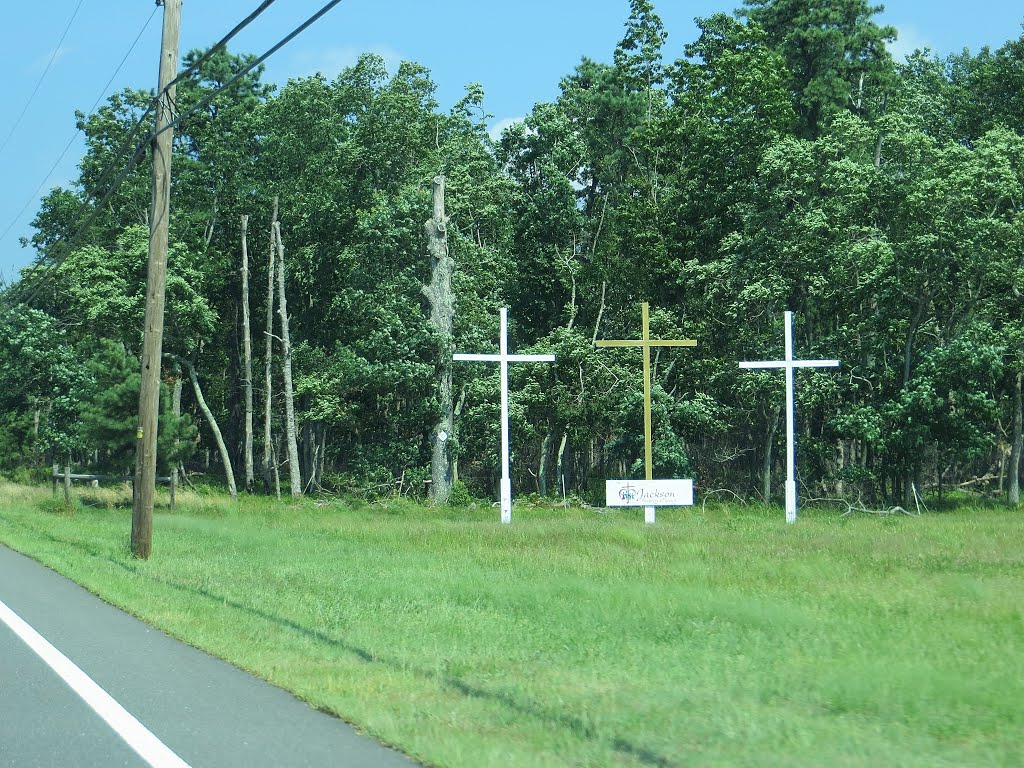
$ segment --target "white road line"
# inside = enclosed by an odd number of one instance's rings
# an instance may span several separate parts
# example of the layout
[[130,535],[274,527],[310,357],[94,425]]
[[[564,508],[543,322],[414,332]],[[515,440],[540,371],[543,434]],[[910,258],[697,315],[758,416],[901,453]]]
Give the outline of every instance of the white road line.
[[0,619],[34,652],[136,752],[153,768],[189,768],[188,764],[182,760],[78,667],[0,600]]

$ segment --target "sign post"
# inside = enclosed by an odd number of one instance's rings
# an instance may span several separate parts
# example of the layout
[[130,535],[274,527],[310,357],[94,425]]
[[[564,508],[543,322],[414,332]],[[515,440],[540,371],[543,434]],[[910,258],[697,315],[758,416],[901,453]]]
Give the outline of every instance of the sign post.
[[[642,340],[603,340],[595,342],[598,347],[641,347],[643,355],[644,423],[646,480],[653,480],[653,456],[651,388],[650,348],[654,346],[677,347],[694,347],[698,343],[692,339],[672,340],[654,340],[650,339],[649,320],[649,304],[645,301],[642,305]],[[650,525],[656,522],[655,505],[645,505],[645,522]]]
[[839,367],[839,360],[793,360],[792,311],[785,311],[785,360],[768,361],[740,362],[739,367],[746,369],[766,369],[785,368],[786,381],[787,478],[785,489],[786,494],[785,507],[787,523],[795,523],[797,516],[797,491],[795,477],[795,441],[794,368],[808,368]]
[[507,524],[511,522],[511,492],[509,446],[508,387],[508,362],[554,362],[555,356],[551,354],[521,355],[509,355],[507,347],[507,308],[500,308],[499,354],[475,354],[457,353],[453,355],[454,361],[498,362],[500,366],[501,416],[501,450],[502,472],[500,484],[500,500],[501,522]]

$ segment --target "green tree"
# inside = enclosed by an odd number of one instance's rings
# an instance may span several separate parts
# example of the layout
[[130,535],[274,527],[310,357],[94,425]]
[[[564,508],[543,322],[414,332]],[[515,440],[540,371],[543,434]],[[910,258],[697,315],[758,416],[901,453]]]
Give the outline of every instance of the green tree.
[[78,447],[75,396],[82,374],[67,334],[51,317],[40,311],[22,306],[5,306],[0,311],[0,409],[0,442],[5,448],[4,455],[0,455],[0,466],[10,467],[21,460],[33,466],[45,466],[49,460]]
[[787,65],[796,110],[799,117],[797,133],[806,138],[816,138],[835,116],[845,111],[854,111],[863,116],[880,110],[892,63],[885,44],[895,41],[896,31],[893,27],[877,25],[871,18],[883,10],[883,6],[872,6],[864,0],[744,0],[746,16],[763,27],[772,45],[783,54]]
[[[114,341],[100,340],[93,354],[86,362],[86,382],[81,389],[81,430],[85,446],[95,449],[100,459],[100,466],[130,474],[135,455],[139,389],[141,381],[138,359],[126,353],[122,345]],[[171,411],[169,389],[164,385],[161,389],[157,458],[159,471],[168,471],[179,462],[186,460],[194,450],[198,434],[188,415],[177,417]]]

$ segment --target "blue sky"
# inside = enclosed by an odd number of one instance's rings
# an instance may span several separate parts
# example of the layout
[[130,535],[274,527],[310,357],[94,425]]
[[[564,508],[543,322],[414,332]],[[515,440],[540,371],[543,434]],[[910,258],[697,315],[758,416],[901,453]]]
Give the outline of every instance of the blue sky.
[[[331,77],[365,50],[379,53],[391,67],[402,59],[420,62],[431,69],[443,107],[452,105],[471,81],[482,82],[492,126],[524,116],[535,102],[556,98],[558,82],[583,56],[608,61],[628,15],[628,0],[518,0],[514,3],[467,0],[346,0],[268,62],[265,80],[278,84],[319,71]],[[38,0],[4,3],[0,65],[6,74],[6,96],[0,118],[0,145],[10,138],[0,155],[0,235],[10,228],[0,241],[0,277],[10,281],[35,255],[18,244],[18,238],[31,234],[29,224],[39,206],[35,189],[67,184],[74,176],[83,145],[77,140],[49,177],[51,168],[74,134],[74,110],[88,111],[154,10],[153,0]],[[879,20],[899,29],[898,55],[926,46],[941,54],[988,45],[994,47],[1021,35],[1024,10],[1019,0],[984,0],[971,5],[960,0],[888,0]],[[255,0],[184,0],[181,50],[207,47],[259,4]],[[289,0],[277,3],[234,40],[233,50],[261,53],[323,5],[324,0]],[[669,33],[667,57],[675,59],[695,36],[694,17],[736,10],[741,0],[654,0]],[[107,93],[127,87],[152,88],[156,83],[161,11],[157,12]],[[15,124],[52,56],[53,62],[16,130]],[[57,43],[80,1],[81,6],[59,48]]]

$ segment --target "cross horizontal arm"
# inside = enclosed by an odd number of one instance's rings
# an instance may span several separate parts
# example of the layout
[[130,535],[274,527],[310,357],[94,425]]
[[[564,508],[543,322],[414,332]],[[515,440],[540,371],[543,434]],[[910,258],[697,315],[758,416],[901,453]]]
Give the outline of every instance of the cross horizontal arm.
[[501,354],[485,353],[478,354],[466,353],[457,353],[453,355],[453,359],[457,361],[468,361],[501,362],[504,360],[508,362],[553,362],[557,358],[552,354],[517,354],[502,356]]
[[656,346],[679,347],[695,347],[697,344],[696,340],[690,340],[685,340],[602,340],[595,342],[597,347],[633,347]]
[[760,369],[783,368],[789,367],[798,368],[810,368],[839,367],[841,363],[837,360],[790,361],[781,360],[777,361],[768,361],[740,362],[739,367],[746,369]]
[[840,361],[836,360],[805,360],[803,361],[793,361],[792,365],[795,367],[803,368],[816,367],[814,368],[829,367],[840,367]]

